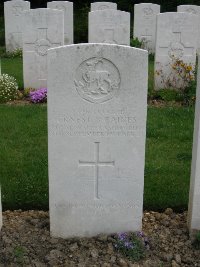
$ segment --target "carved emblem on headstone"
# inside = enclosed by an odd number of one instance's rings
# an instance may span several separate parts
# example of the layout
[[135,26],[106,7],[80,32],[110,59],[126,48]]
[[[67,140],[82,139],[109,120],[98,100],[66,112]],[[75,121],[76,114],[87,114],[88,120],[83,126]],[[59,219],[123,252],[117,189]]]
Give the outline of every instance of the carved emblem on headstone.
[[99,10],[103,10],[108,9],[110,8],[106,5],[100,5],[98,9]]
[[197,14],[197,11],[196,10],[192,8],[188,8],[186,11],[186,12],[194,14]]
[[74,83],[79,94],[82,98],[90,102],[95,103],[102,103],[111,99],[117,94],[120,87],[120,74],[116,66],[110,61],[104,58],[93,57],[85,61],[80,64],[76,71],[76,75]]
[[22,14],[23,10],[23,6],[19,5],[14,6],[12,7],[12,11],[13,15],[18,16],[20,16]]
[[51,49],[51,44],[49,40],[45,39],[39,39],[41,40],[37,40],[35,46],[35,50],[39,55],[44,56],[47,54],[47,51],[50,47]]
[[144,15],[147,16],[152,16],[153,14],[154,13],[152,8],[148,7],[144,8],[143,9]]
[[60,3],[61,4],[57,4],[55,7],[55,9],[61,10],[65,10],[66,6],[65,8],[65,5],[64,5]]
[[170,45],[168,54],[170,58],[174,59],[178,59],[182,58],[182,57],[184,54],[184,47],[181,43],[177,42],[173,42],[175,43],[171,43]]

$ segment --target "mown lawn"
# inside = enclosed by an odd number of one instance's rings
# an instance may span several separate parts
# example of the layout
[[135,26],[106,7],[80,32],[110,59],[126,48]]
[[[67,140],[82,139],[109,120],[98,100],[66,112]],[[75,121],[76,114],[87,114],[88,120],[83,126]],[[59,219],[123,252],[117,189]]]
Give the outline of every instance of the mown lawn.
[[[2,186],[3,209],[48,209],[48,172],[47,149],[47,112],[46,105],[14,106],[0,105],[0,178]],[[144,208],[150,210],[159,210],[167,207],[171,207],[177,210],[187,209],[189,186],[191,157],[193,126],[194,108],[174,107],[167,107],[161,108],[149,107],[148,112],[146,154],[145,180],[144,201]]]

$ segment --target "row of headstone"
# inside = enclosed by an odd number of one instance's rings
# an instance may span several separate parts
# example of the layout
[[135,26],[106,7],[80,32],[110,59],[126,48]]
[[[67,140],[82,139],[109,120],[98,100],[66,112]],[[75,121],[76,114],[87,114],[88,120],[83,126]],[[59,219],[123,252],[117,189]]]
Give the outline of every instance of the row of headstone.
[[[8,1],[4,3],[5,30],[6,50],[11,52],[19,48],[23,48],[23,40],[22,35],[24,23],[22,13],[23,15],[23,11],[27,11],[30,10],[30,2],[21,0],[11,0],[13,1]],[[53,1],[47,3],[47,8],[62,10],[64,13],[64,45],[73,44],[73,2],[65,1]],[[91,4],[91,11],[110,9],[117,9],[117,4],[109,2],[96,2]],[[108,25],[112,28],[116,20],[117,15],[114,15],[114,21],[110,20],[112,25]],[[130,31],[130,24],[129,26],[129,33]],[[121,23],[117,21],[117,24]]]
[[[117,4],[106,2],[96,2],[91,4],[91,11],[104,10],[112,9],[111,13],[107,12],[107,14],[103,13],[90,13],[89,24],[89,42],[103,41],[107,40],[114,43],[121,44],[131,44],[127,42],[128,36],[130,40],[130,24],[129,13],[114,12],[117,8]],[[155,4],[147,3],[143,3],[141,4],[136,4],[134,8],[134,37],[138,37],[139,40],[143,42],[144,46],[149,52],[154,53],[155,51],[156,25],[156,15],[160,13],[160,6]],[[24,23],[21,16],[23,11],[30,9],[30,3],[22,0],[14,0],[5,2],[5,25],[6,45],[7,51],[12,51],[20,47],[22,48],[22,30]],[[73,44],[73,3],[66,1],[55,1],[47,3],[47,7],[64,11],[64,20],[65,44]],[[198,15],[200,21],[200,6],[190,5],[182,5],[178,7],[178,12],[186,12]],[[200,49],[200,29],[198,35],[198,46]],[[119,41],[123,38],[124,42]],[[95,32],[96,27],[98,34]],[[112,26],[116,23],[116,27]],[[102,37],[102,39],[100,35],[106,35]],[[98,29],[98,24],[100,25]]]
[[[156,4],[148,3],[142,3],[140,4],[136,4],[134,7],[134,37],[137,37],[141,42],[142,40],[144,48],[148,50],[151,54],[155,52],[156,42],[156,27],[157,15],[160,14],[160,6]],[[181,5],[177,7],[177,11],[180,12],[184,12],[194,14],[198,16],[198,26],[200,22],[200,6],[190,5]],[[200,48],[200,29],[199,27],[197,36],[198,38],[197,47]]]
[[[21,0],[11,0],[13,1],[8,1],[4,3],[4,8],[5,28],[5,32],[6,50],[10,52],[23,47],[23,40],[22,35],[25,23],[27,23],[23,19],[23,12],[28,11],[33,12],[30,9],[30,2]],[[62,10],[64,13],[64,45],[73,44],[73,3],[66,1],[53,1],[47,3],[47,7],[53,9]],[[59,26],[61,25],[56,25]]]

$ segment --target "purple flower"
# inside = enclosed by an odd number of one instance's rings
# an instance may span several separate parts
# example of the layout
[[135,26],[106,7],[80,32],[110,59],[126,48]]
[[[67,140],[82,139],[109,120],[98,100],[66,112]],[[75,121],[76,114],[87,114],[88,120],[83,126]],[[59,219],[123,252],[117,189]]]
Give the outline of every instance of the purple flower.
[[134,246],[135,245],[131,242],[127,241],[124,243],[124,246],[128,249],[132,249]]
[[127,233],[120,233],[119,232],[118,237],[120,241],[125,241],[126,240],[128,236]]
[[136,233],[137,236],[143,238],[144,237],[144,233],[141,231],[140,231]]
[[29,95],[30,97],[31,102],[36,103],[46,102],[47,98],[47,88],[41,88],[35,91],[31,91]]

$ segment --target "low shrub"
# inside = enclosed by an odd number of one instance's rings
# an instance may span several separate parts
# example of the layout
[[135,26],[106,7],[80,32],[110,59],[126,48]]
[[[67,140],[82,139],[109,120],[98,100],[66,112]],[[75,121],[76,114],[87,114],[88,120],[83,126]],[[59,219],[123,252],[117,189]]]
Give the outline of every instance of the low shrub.
[[2,74],[0,77],[0,103],[5,103],[12,100],[16,99],[18,90],[18,85],[14,77],[10,76],[7,74]]
[[23,54],[23,52],[21,48],[19,48],[11,52],[6,52],[5,49],[1,51],[1,57],[4,58],[22,58]]
[[138,261],[145,256],[145,250],[149,248],[149,243],[143,232],[139,232],[135,233],[121,233],[116,236],[116,241],[115,248],[125,256],[129,258],[131,260]]

